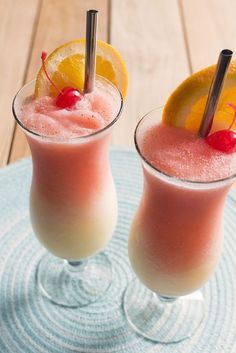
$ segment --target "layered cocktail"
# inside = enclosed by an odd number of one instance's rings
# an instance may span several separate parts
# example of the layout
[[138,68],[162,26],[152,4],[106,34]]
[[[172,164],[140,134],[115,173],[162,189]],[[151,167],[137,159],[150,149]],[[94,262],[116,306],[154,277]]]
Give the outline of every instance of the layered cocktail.
[[[134,280],[127,288],[124,299],[124,307],[128,321],[137,332],[152,340],[167,343],[180,341],[192,335],[202,321],[205,309],[202,294],[197,291],[213,274],[219,261],[223,243],[223,211],[226,196],[236,176],[235,123],[235,106],[229,102],[223,102],[224,110],[218,110],[211,134],[205,138],[200,137],[197,131],[202,115],[198,110],[206,100],[199,95],[199,82],[196,78],[202,77],[202,71],[193,78],[196,83],[197,98],[193,95],[191,99],[193,110],[188,112],[188,102],[183,96],[183,87],[190,85],[188,79],[179,88],[181,95],[177,89],[166,104],[165,109],[154,110],[143,117],[137,126],[135,133],[135,144],[142,161],[144,184],[141,200],[130,229],[128,249],[131,265],[139,280]],[[227,92],[231,94],[232,84]]]
[[135,271],[144,283],[156,293],[166,296],[178,296],[187,294],[199,288],[207,281],[214,271],[220,256],[223,238],[222,215],[225,197],[233,181],[232,177],[236,172],[236,153],[224,154],[208,146],[203,140],[193,133],[164,124],[157,124],[157,116],[162,113],[156,111],[145,117],[136,130],[136,146],[143,160],[144,184],[142,199],[131,229],[129,241],[129,254],[131,263]]
[[[76,72],[73,87],[65,87],[64,79],[70,80],[69,72],[74,69],[74,59],[77,65],[79,60],[83,61],[83,53],[77,54],[78,48],[84,48],[84,40],[65,44],[63,51],[71,54],[59,63],[58,70],[52,74],[52,64],[55,64],[55,57],[45,62],[46,54],[42,54],[43,64],[36,81],[29,83],[19,91],[14,100],[13,111],[18,124],[22,127],[28,141],[31,150],[33,166],[33,175],[30,196],[30,213],[32,226],[35,234],[44,247],[56,257],[47,254],[39,264],[37,273],[38,283],[44,294],[56,303],[66,306],[82,306],[94,301],[105,292],[111,283],[112,271],[111,264],[106,254],[101,253],[111,238],[115,228],[117,219],[117,206],[116,193],[109,161],[109,146],[113,127],[120,115],[122,108],[122,97],[120,91],[106,77],[96,76],[95,85],[92,92],[87,93],[78,88],[74,88],[76,79]],[[113,48],[103,43],[99,43],[109,52],[113,52]],[[71,53],[72,48],[76,53]]]

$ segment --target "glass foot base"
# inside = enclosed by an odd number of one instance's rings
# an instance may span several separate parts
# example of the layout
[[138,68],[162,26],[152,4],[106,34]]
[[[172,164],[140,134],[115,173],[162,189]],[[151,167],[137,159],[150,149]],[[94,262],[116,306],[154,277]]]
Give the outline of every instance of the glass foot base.
[[108,289],[111,283],[112,277],[112,266],[108,257],[104,253],[100,253],[95,256],[83,261],[74,262],[69,262],[56,257],[50,254],[46,254],[39,262],[36,275],[37,275],[37,282],[42,294],[52,301],[52,302],[65,307],[82,307],[98,300]]
[[180,297],[178,299],[158,296],[143,285],[136,279],[129,284],[126,290],[124,297],[124,309],[126,317],[129,323],[135,331],[146,338],[159,343],[174,343],[179,342],[193,335],[203,320],[204,314],[204,303],[202,293],[199,291],[186,296]]

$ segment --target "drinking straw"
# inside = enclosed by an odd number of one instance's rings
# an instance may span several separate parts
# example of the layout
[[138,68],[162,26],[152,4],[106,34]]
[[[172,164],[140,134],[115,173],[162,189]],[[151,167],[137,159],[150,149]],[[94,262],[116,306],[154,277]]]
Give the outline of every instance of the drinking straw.
[[89,10],[88,12],[87,10],[86,23],[86,41],[85,62],[85,71],[84,92],[87,93],[92,92],[94,88],[95,75],[96,55],[96,45],[97,23],[97,17],[98,11],[96,10]]
[[230,49],[225,49],[221,51],[219,56],[216,69],[211,85],[208,95],[207,101],[205,109],[201,123],[199,131],[199,135],[203,138],[208,135],[211,129],[213,121],[214,116],[217,106],[221,91],[223,86],[227,71],[233,53]]

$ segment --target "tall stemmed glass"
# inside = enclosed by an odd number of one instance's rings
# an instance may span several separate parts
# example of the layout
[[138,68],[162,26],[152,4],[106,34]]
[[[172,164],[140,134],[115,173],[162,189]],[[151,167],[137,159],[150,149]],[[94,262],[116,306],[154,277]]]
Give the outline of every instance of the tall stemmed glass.
[[227,178],[210,182],[196,182],[179,179],[156,168],[151,161],[144,157],[140,144],[143,132],[161,122],[162,116],[162,109],[157,109],[144,116],[137,126],[135,133],[135,145],[142,162],[144,181],[143,194],[132,224],[129,236],[129,257],[132,267],[138,278],[132,281],[127,288],[124,298],[124,308],[128,322],[141,335],[154,341],[167,343],[180,341],[192,335],[200,324],[203,318],[205,308],[203,297],[200,291],[195,292],[209,279],[214,272],[220,257],[223,239],[223,231],[222,220],[225,198],[235,178],[235,174]]

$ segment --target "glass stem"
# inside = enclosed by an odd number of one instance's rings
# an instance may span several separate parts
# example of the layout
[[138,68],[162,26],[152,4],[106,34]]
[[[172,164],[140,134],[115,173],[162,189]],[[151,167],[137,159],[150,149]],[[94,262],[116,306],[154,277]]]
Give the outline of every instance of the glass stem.
[[82,269],[85,263],[85,261],[80,261],[82,260],[77,261],[73,261],[65,260],[65,263],[67,271],[72,272],[80,272]]
[[171,303],[177,300],[177,298],[176,297],[162,296],[158,296],[161,301],[167,303]]

